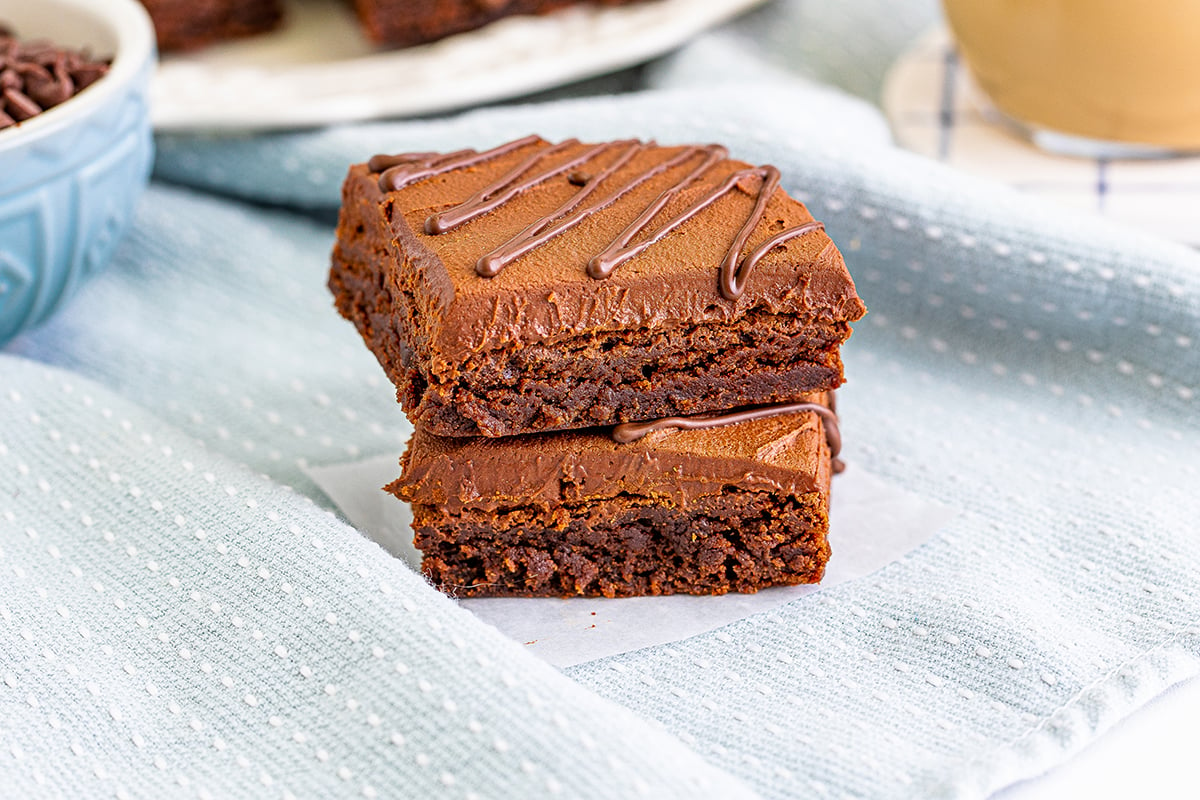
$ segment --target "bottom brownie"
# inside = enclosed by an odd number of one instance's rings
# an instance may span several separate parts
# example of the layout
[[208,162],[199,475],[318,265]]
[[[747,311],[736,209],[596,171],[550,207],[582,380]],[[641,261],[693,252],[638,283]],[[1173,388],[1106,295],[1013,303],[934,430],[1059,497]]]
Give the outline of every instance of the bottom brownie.
[[402,461],[403,475],[386,489],[413,506],[415,545],[423,553],[422,570],[446,592],[461,596],[616,596],[752,592],[771,585],[819,582],[830,553],[827,540],[832,431],[825,426],[831,415],[823,409],[773,415],[702,430],[657,430],[629,443],[617,443],[607,429],[488,439],[443,438],[417,430]]

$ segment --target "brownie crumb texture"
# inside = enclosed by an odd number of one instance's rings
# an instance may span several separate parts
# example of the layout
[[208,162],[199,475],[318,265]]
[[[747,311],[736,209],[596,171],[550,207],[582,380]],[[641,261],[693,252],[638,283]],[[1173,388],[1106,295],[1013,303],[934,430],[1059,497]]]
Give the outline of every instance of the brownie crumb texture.
[[423,552],[422,572],[445,592],[458,596],[625,596],[751,592],[770,586],[820,582],[829,555],[827,503],[819,492],[787,499],[768,493],[733,491],[697,501],[685,510],[661,504],[648,498],[617,498],[559,509],[559,526],[547,525],[545,510],[526,506],[497,512],[467,511],[453,516],[434,506],[414,506],[415,545]]

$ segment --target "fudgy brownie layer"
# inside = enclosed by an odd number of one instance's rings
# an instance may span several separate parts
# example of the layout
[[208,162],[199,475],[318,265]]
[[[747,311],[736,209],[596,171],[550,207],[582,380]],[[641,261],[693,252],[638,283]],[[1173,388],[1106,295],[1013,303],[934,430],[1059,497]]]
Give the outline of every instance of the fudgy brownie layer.
[[160,51],[192,49],[222,40],[242,37],[262,33],[273,29],[282,21],[283,11],[280,0],[142,0],[154,23]]
[[529,507],[500,511],[466,511],[452,515],[435,506],[414,506],[415,545],[423,552],[422,571],[446,592],[460,596],[619,596],[753,592],[768,586],[819,582],[829,556],[827,496],[817,492],[786,498],[764,492],[731,490],[719,495],[703,498],[681,509],[646,498],[621,497],[562,508],[562,527],[547,527],[545,511]]
[[[503,17],[524,14],[541,14],[578,4],[580,0],[352,0],[367,37],[379,43],[404,46],[432,41],[454,34],[477,28]],[[630,3],[635,0],[598,0],[598,4],[612,6]]]
[[477,353],[451,381],[439,381],[422,367],[405,344],[410,321],[399,311],[412,305],[394,302],[385,274],[343,260],[341,248],[333,260],[330,283],[339,312],[353,322],[397,389],[398,400],[414,423],[443,436],[500,436],[594,426],[727,409],[735,406],[795,401],[805,393],[838,387],[843,379],[839,347],[851,333],[847,322],[819,324],[797,317],[750,311],[740,322],[691,325],[660,331],[638,330],[590,334],[555,343]]

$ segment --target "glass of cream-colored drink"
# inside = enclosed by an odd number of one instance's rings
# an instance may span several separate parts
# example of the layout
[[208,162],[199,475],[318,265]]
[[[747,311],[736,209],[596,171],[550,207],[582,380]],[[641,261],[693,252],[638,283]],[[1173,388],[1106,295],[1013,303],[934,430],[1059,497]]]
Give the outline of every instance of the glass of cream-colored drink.
[[1200,151],[1200,0],[942,0],[961,56],[993,106],[1039,144],[1054,149],[1096,154],[1158,156]]

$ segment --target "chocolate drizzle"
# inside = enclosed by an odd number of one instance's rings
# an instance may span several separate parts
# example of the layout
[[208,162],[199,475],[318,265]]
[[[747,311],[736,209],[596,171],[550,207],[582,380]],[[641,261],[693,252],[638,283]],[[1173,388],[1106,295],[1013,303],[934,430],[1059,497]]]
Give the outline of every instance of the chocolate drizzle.
[[616,145],[604,144],[591,147],[582,154],[560,165],[544,169],[519,181],[525,173],[536,166],[548,156],[552,156],[579,143],[577,139],[571,139],[534,154],[498,180],[456,206],[427,218],[424,226],[426,234],[433,235],[444,233],[481,216],[515,197],[519,194],[583,163]]
[[[482,277],[494,277],[509,264],[612,204],[652,178],[698,158],[698,162],[676,182],[659,194],[617,238],[589,259],[586,272],[594,279],[603,279],[749,179],[759,179],[754,207],[734,238],[719,268],[719,289],[724,298],[735,301],[742,295],[753,267],[775,247],[825,226],[816,220],[781,231],[743,257],[742,250],[765,213],[768,203],[779,187],[780,173],[773,165],[737,170],[651,231],[650,225],[669,203],[729,155],[721,145],[687,146],[675,155],[624,180],[601,197],[599,188],[640,154],[657,145],[627,140],[587,147],[582,153],[556,165],[542,166],[544,161],[580,144],[572,139],[537,150],[502,176],[460,204],[428,217],[423,228],[428,235],[443,234],[478,218],[528,190],[562,174],[580,190],[564,204],[479,259],[475,271]],[[461,168],[469,167],[542,142],[539,137],[531,136],[485,151],[464,150],[448,154],[424,153],[372,157],[368,165],[373,172],[383,171],[378,181],[382,191],[395,191],[416,182]],[[611,162],[592,176],[579,168],[614,150],[621,150]]]
[[674,157],[658,164],[632,178],[602,199],[590,205],[582,206],[583,202],[594,193],[605,180],[632,160],[636,155],[655,145],[633,141],[614,143],[629,145],[617,158],[583,186],[581,191],[549,215],[525,228],[522,232],[481,258],[476,267],[477,274],[491,278],[511,262],[569,229],[593,214],[607,207],[646,181],[685,162],[702,149],[697,147],[689,147]]
[[728,156],[724,147],[711,145],[705,148],[691,148],[685,152],[690,156],[698,152],[705,154],[703,160],[678,182],[663,192],[611,243],[589,261],[587,269],[589,275],[594,278],[607,278],[622,263],[639,254],[651,245],[662,239],[669,232],[699,211],[708,203],[694,204],[650,234],[649,238],[636,245],[629,244],[634,237],[643,232],[652,220],[669,202],[702,174]]
[[540,137],[531,135],[482,152],[466,149],[444,154],[429,152],[410,153],[390,156],[386,155],[376,155],[369,160],[368,167],[372,172],[382,172],[379,179],[379,186],[382,191],[397,191],[411,184],[458,169],[479,164],[541,141]]
[[[653,432],[676,429],[681,430],[706,429],[788,414],[807,412],[815,413],[821,418],[832,460],[833,472],[838,473],[844,469],[844,465],[838,457],[841,449],[841,437],[838,417],[834,409],[818,403],[806,402],[766,406],[719,414],[707,414],[688,417],[672,417],[644,422],[618,424],[612,429],[611,436],[616,442],[624,444],[633,442]],[[829,405],[834,405],[832,392]]]

